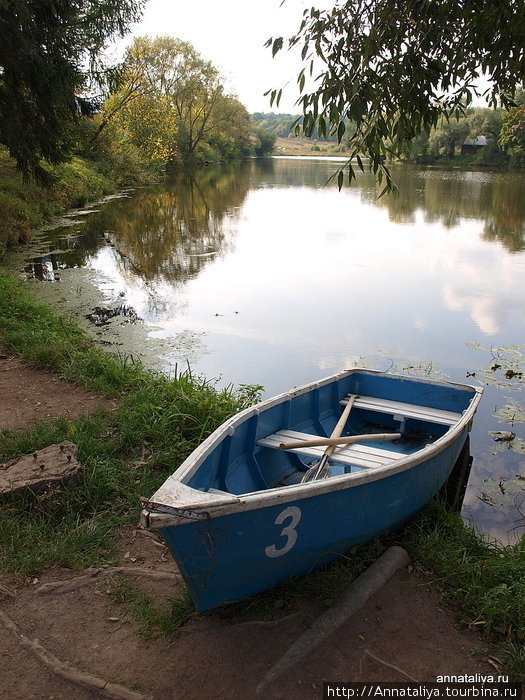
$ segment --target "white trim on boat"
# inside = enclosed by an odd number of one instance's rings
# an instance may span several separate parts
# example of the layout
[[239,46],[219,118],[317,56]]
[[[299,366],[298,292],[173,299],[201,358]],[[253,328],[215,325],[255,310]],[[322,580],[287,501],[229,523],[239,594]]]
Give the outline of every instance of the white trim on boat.
[[[482,395],[482,389],[469,385],[414,378],[410,378],[411,381],[462,388],[475,392],[468,408],[463,414],[455,414],[457,422],[450,427],[444,435],[412,455],[405,455],[386,464],[361,471],[295,485],[284,486],[238,495],[215,491],[205,492],[194,489],[185,485],[225,435],[233,435],[236,427],[254,415],[273,406],[362,370],[353,369],[284,393],[263,402],[257,406],[244,410],[223,424],[207,438],[145,504],[141,519],[148,528],[162,528],[179,525],[199,519],[223,516],[233,513],[259,509],[312,497],[369,483],[402,472],[436,456],[454,442],[463,431],[468,431]],[[364,370],[368,373],[385,374],[374,370]]]

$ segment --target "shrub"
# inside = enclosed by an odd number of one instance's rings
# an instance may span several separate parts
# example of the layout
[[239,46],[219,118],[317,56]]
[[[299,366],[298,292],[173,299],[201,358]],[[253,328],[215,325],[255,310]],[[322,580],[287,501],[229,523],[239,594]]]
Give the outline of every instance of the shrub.
[[28,216],[23,202],[18,198],[12,194],[0,191],[0,210],[2,213],[0,219],[0,258],[6,249],[20,242],[28,240],[31,228]]

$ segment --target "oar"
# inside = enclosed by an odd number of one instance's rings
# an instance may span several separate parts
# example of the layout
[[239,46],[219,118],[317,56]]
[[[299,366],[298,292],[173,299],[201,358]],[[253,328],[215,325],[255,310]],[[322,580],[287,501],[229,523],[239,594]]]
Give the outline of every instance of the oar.
[[[309,469],[303,477],[301,483],[317,480],[328,476],[330,472],[327,463],[336,446],[331,444],[327,446],[317,466]],[[346,406],[330,437],[333,438],[339,438],[343,431],[356,397],[355,395],[350,395]]]
[[369,441],[394,440],[402,437],[402,433],[369,433],[342,437],[317,438],[309,440],[298,441],[286,443],[280,443],[278,448],[286,450],[297,449],[308,447],[321,446],[341,446],[353,444],[358,442]]

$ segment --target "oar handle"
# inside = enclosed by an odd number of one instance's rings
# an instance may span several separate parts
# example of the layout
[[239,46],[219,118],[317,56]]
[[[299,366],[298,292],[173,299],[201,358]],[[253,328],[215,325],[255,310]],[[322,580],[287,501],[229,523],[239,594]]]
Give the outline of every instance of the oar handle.
[[[337,443],[327,445],[318,464],[305,473],[301,483],[312,481],[325,477],[327,470],[326,466],[332,453],[333,453],[336,448]],[[353,404],[356,398],[356,395],[350,395],[347,404],[338,421],[331,435],[332,440],[340,437],[343,431]]]
[[[344,429],[350,413],[351,409],[356,398],[356,395],[351,394],[349,398],[344,410],[341,415],[332,433],[331,434],[330,439],[338,439],[341,435]],[[323,456],[329,457],[335,449],[337,442],[333,443],[327,443],[327,446]]]
[[352,407],[356,398],[356,395],[350,395],[347,403],[344,410],[341,415],[331,435],[332,439],[338,437],[342,434],[350,413]]
[[335,447],[339,445],[347,445],[362,441],[391,440],[402,438],[402,433],[379,433],[377,434],[365,434],[342,437],[319,438],[308,440],[284,443],[280,443],[279,448],[287,450],[292,449],[298,449],[306,447],[325,446],[330,446]]

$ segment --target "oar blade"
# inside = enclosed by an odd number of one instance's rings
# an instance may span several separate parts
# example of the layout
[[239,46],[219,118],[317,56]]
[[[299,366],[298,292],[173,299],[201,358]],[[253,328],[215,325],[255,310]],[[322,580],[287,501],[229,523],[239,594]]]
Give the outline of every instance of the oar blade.
[[323,457],[319,463],[309,468],[302,478],[301,483],[305,483],[322,479],[329,477],[331,473],[330,467],[328,465],[328,458]]

